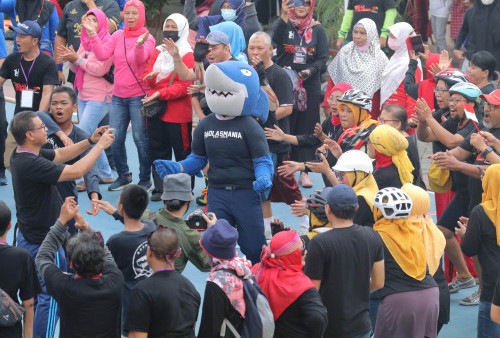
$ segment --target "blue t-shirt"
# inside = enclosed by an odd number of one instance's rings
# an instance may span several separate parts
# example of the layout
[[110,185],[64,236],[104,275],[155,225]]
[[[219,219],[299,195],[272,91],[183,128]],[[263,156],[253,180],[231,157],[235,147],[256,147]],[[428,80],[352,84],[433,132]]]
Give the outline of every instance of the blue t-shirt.
[[237,117],[231,120],[218,120],[215,114],[211,114],[199,122],[194,132],[192,146],[192,152],[197,155],[202,156],[208,156],[210,163],[210,167],[208,172],[209,182],[209,187],[214,188],[224,188],[229,186],[248,189],[253,187],[252,183],[255,179],[253,163],[252,159],[256,159],[264,156],[268,154],[269,150],[264,131],[255,119],[249,116],[245,116]]

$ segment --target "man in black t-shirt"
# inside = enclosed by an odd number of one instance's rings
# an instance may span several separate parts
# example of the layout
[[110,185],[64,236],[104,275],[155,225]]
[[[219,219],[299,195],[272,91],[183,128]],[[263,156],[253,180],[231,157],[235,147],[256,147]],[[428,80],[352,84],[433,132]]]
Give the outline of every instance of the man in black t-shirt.
[[379,235],[372,228],[352,224],[358,205],[358,199],[352,188],[343,184],[338,184],[329,191],[326,196],[327,203],[325,209],[329,222],[334,229],[317,235],[310,242],[306,259],[305,272],[316,286],[328,311],[328,324],[324,337],[349,337],[366,335],[372,330],[369,315],[369,294],[384,286],[384,245]]
[[131,336],[137,337],[144,333],[152,337],[195,337],[194,328],[196,324],[201,298],[191,282],[174,269],[175,260],[180,254],[181,249],[176,233],[168,228],[162,228],[152,233],[147,239],[147,261],[153,272],[152,276],[138,283],[131,292],[130,303],[125,325]]
[[[59,217],[42,243],[35,261],[40,274],[45,282],[48,293],[57,301],[61,308],[60,337],[71,337],[77,335],[81,337],[119,337],[119,323],[121,304],[121,295],[123,291],[124,281],[123,277],[108,249],[104,244],[101,235],[93,231],[78,212],[79,207],[73,197],[68,197],[62,206]],[[68,274],[58,268],[55,262],[58,248],[67,240],[66,248],[68,255],[69,266],[76,272],[76,276]],[[79,234],[70,238],[66,223],[74,218],[76,219],[75,226],[80,230]]]
[[17,35],[16,42],[19,51],[11,54],[6,58],[0,70],[0,87],[6,80],[11,79],[16,95],[16,103],[14,114],[22,110],[31,110],[35,111],[42,110],[49,111],[49,99],[55,84],[58,85],[57,66],[53,58],[39,50],[39,42],[43,32],[36,22],[30,21],[26,21],[11,29],[16,31]]
[[120,195],[117,206],[117,211],[119,215],[123,216],[124,230],[111,236],[107,242],[107,245],[118,267],[121,271],[125,280],[125,288],[122,297],[122,312],[121,323],[122,335],[128,335],[124,330],[125,321],[129,306],[130,293],[134,286],[141,281],[151,276],[152,272],[151,268],[147,265],[147,239],[150,233],[157,229],[152,221],[147,220],[141,221],[141,218],[148,204],[149,200],[147,191],[138,185],[133,184],[125,187]]
[[[272,61],[271,56],[273,51],[273,47],[271,43],[271,38],[266,32],[257,32],[252,35],[249,41],[248,50],[249,57],[253,65],[257,70],[261,79],[261,86],[265,85],[265,78],[277,98],[279,105],[276,111],[270,111],[269,116],[263,127],[272,128],[276,125],[287,135],[290,131],[290,116],[293,110],[293,104],[294,100],[292,83],[286,72]],[[273,194],[280,197],[284,196],[291,197],[286,199],[273,199],[273,202],[284,202],[290,204],[297,200],[301,200],[302,196],[294,177],[280,178],[284,180],[290,179],[287,185],[280,184],[274,185],[272,189],[266,193],[267,199],[262,201],[265,233],[267,239],[271,239],[271,223],[272,219],[271,198]],[[273,161],[274,170],[286,160],[290,152],[290,144],[282,141],[276,141],[268,139],[269,150]],[[288,191],[275,191],[279,189]],[[306,225],[308,230],[308,221]]]
[[[36,113],[27,111],[16,114],[11,123],[10,130],[18,146],[12,154],[10,161],[17,216],[18,238],[18,245],[28,250],[33,258],[35,258],[42,242],[57,218],[62,202],[60,195],[55,187],[55,183],[79,179],[92,168],[103,150],[109,147],[115,138],[111,130],[107,130],[107,126],[98,128],[91,137],[74,145],[55,150],[40,149],[47,143],[47,129]],[[41,282],[44,292],[38,296],[38,300],[35,310],[35,334],[41,336],[52,335],[57,319],[57,304],[53,304],[46,291],[43,279]],[[79,155],[96,142],[96,145],[87,155],[72,165],[61,164]],[[60,247],[57,256],[58,267],[64,270],[66,265],[64,251]],[[52,330],[48,331],[48,325]]]
[[31,337],[33,331],[34,305],[34,298],[41,290],[33,261],[28,251],[22,248],[8,245],[6,240],[8,231],[11,229],[11,212],[4,202],[0,200],[0,269],[3,273],[0,276],[0,288],[8,294],[14,301],[23,306],[25,310],[23,323],[20,322],[12,327],[2,327],[0,337],[22,337],[23,329],[25,337]]

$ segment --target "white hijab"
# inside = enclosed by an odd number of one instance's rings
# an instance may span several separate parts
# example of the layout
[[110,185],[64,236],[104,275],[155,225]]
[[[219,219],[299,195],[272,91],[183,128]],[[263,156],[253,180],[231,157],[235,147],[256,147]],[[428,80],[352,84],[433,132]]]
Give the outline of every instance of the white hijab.
[[[180,56],[182,57],[186,54],[193,51],[191,47],[188,42],[189,29],[189,25],[187,20],[182,14],[174,13],[167,17],[168,18],[164,21],[163,28],[167,20],[171,20],[175,22],[178,28],[179,39],[175,42],[179,50]],[[166,49],[159,45],[157,48],[160,52],[153,67],[153,71],[158,71],[159,73],[156,78],[156,83],[166,78],[173,72],[174,68],[174,64],[173,59]]]
[[[398,88],[404,80],[406,72],[407,72],[410,59],[406,42],[407,37],[415,35],[413,27],[409,24],[405,22],[401,22],[393,25],[389,28],[390,33],[395,36],[399,48],[396,50],[383,71],[381,83],[381,96],[380,105],[381,107],[390,96],[396,92]],[[423,79],[416,79],[417,83]],[[419,68],[421,68],[420,61],[419,59]]]
[[379,36],[377,30],[375,22],[367,17],[358,21],[358,22],[353,28],[360,26],[366,30],[368,49],[361,51],[352,41],[343,47],[332,61],[328,67],[329,74],[334,84],[343,82],[347,83],[356,89],[366,92],[369,96],[373,96],[376,91],[380,88],[382,73],[388,61],[387,57],[380,48]]

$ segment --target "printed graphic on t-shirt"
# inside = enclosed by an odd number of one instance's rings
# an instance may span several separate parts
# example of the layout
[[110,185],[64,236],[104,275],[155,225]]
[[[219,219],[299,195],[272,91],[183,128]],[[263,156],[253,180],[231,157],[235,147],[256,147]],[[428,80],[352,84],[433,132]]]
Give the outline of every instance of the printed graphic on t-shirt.
[[204,137],[205,139],[210,138],[219,139],[227,139],[229,138],[242,139],[242,135],[241,132],[237,131],[218,130],[216,131],[212,130],[208,130],[204,132]]
[[365,12],[378,13],[379,9],[379,7],[377,6],[365,7],[365,5],[357,5],[355,6],[354,7],[354,11],[357,12]]
[[152,271],[147,262],[147,240],[138,246],[134,253],[132,260],[132,267],[135,275],[134,278],[137,279],[144,277],[148,277],[152,275]]

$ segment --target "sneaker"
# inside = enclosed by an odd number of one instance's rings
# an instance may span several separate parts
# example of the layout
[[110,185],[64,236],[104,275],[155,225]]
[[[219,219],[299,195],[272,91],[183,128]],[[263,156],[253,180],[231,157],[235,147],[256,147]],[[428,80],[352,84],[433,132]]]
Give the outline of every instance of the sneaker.
[[462,279],[457,276],[453,279],[452,283],[449,284],[449,290],[450,294],[455,293],[462,289],[471,288],[475,286],[476,286],[476,282],[474,278],[472,276],[466,279]]
[[103,178],[99,177],[98,182],[100,185],[104,185],[111,184],[115,181],[114,180],[113,178]]
[[310,188],[314,185],[313,184],[307,173],[303,172],[300,175],[299,179],[299,183],[302,187],[306,188]]
[[479,305],[480,300],[481,290],[479,289],[473,293],[467,297],[466,297],[459,302],[460,305],[469,306]]
[[162,192],[161,192],[154,190],[153,189],[150,199],[150,201],[155,201],[153,202],[160,201],[161,201]]
[[132,184],[132,175],[127,175],[129,176],[119,176],[113,183],[108,186],[108,190],[111,191],[117,191],[121,190],[126,186],[130,184]]
[[3,186],[7,185],[8,183],[7,179],[5,175],[5,174],[4,170],[3,172],[0,172],[0,185]]
[[153,186],[151,180],[140,180],[138,183],[139,186],[143,188],[148,192],[149,192],[153,190]]

